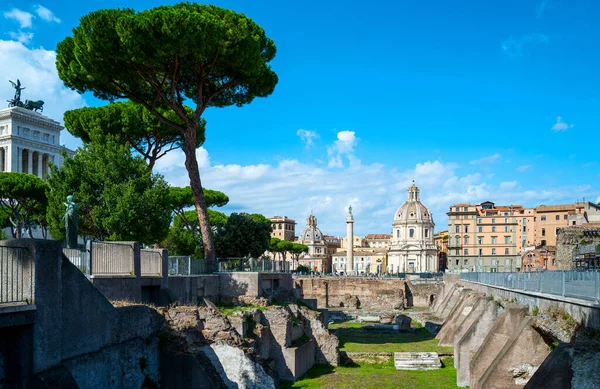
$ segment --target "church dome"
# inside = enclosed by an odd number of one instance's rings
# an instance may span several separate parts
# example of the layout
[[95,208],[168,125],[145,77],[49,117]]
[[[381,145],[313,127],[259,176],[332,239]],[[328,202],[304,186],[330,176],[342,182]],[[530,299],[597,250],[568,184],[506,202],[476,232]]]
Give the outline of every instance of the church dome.
[[413,181],[412,185],[408,189],[408,199],[396,212],[394,218],[394,224],[412,222],[423,222],[432,223],[433,221],[432,216],[427,207],[420,202],[419,190]]
[[307,225],[305,229],[301,233],[299,237],[299,241],[304,242],[316,241],[320,241],[323,239],[323,235],[320,230],[317,226],[317,220],[315,216],[311,214],[307,220]]

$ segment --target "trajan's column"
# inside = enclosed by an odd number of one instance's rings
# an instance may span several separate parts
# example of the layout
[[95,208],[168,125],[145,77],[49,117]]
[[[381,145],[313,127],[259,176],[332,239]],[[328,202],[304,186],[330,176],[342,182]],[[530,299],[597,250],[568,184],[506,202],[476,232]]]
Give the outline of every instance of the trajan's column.
[[347,260],[346,275],[351,275],[355,274],[354,270],[353,255],[353,224],[354,222],[352,212],[352,208],[350,205],[348,212],[347,221],[346,219],[347,227]]

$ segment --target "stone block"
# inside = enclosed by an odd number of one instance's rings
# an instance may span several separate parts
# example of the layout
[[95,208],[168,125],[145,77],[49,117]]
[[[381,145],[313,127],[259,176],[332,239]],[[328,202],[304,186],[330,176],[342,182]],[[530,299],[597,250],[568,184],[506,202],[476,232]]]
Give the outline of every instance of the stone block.
[[429,352],[394,352],[394,365],[397,370],[433,370],[441,368],[441,362],[437,353]]

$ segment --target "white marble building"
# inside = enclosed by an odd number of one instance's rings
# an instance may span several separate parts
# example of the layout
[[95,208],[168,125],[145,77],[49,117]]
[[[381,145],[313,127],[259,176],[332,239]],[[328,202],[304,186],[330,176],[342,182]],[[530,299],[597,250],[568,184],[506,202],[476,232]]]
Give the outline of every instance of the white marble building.
[[393,227],[390,250],[388,254],[388,272],[393,274],[401,272],[438,272],[437,251],[434,241],[434,223],[433,218],[427,207],[420,202],[419,190],[414,182],[408,189],[408,200],[396,212],[392,226]]
[[57,122],[39,113],[20,107],[13,107],[0,110],[0,172],[21,172],[33,174],[45,179],[49,172],[49,162],[61,167],[63,160],[61,153],[64,150],[70,158],[74,155],[74,151],[67,149],[60,145],[60,133],[64,128]]
[[298,243],[306,245],[308,248],[308,253],[299,258],[299,264],[308,267],[313,271],[322,272],[328,272],[330,267],[328,261],[327,248],[324,236],[317,226],[317,219],[312,213],[307,219],[307,224],[305,228],[298,237]]

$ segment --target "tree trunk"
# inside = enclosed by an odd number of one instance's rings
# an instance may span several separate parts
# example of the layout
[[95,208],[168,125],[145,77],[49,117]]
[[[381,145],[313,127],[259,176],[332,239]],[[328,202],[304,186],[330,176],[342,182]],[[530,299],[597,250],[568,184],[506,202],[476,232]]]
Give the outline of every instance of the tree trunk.
[[207,270],[209,273],[217,271],[216,256],[211,228],[201,182],[198,165],[195,152],[196,150],[196,129],[194,128],[185,133],[183,149],[186,157],[185,164],[190,180],[190,184],[194,199],[195,207],[197,212],[202,238],[205,258],[207,262]]

